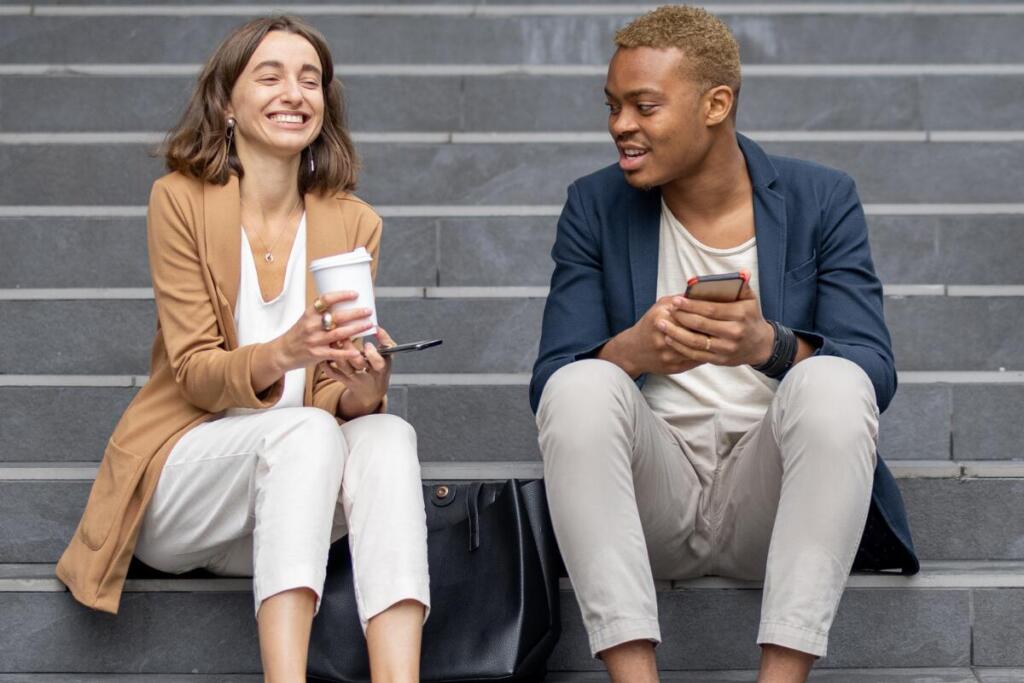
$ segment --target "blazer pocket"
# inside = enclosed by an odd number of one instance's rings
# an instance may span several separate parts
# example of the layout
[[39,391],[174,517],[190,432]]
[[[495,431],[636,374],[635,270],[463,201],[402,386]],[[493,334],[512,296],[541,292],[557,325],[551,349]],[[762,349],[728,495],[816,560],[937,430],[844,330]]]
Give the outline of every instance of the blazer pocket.
[[123,517],[127,505],[145,469],[146,459],[122,449],[110,440],[102,460],[80,523],[80,534],[83,541],[92,550],[99,550],[105,543],[115,522]]
[[800,283],[813,276],[817,273],[817,265],[816,252],[814,252],[809,259],[805,261],[786,272],[784,278],[785,286],[791,286]]

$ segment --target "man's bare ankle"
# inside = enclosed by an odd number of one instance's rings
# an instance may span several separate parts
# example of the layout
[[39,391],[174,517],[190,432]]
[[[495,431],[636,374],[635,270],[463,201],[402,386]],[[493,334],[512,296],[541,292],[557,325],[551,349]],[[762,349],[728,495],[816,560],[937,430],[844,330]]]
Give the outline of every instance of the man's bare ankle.
[[805,683],[816,658],[815,656],[808,653],[772,644],[764,644],[762,648],[761,664],[757,683]]
[[655,683],[659,681],[653,643],[647,640],[636,640],[627,642],[602,651],[597,655],[603,660],[613,683]]

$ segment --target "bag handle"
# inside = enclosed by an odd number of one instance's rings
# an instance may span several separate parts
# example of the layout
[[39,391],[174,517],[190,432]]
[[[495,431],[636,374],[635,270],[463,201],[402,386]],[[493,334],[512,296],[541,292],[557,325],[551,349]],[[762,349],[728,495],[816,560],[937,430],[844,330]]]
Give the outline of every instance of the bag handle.
[[473,482],[469,487],[466,503],[469,525],[469,546],[470,552],[478,550],[480,543],[479,497],[483,487],[482,482]]

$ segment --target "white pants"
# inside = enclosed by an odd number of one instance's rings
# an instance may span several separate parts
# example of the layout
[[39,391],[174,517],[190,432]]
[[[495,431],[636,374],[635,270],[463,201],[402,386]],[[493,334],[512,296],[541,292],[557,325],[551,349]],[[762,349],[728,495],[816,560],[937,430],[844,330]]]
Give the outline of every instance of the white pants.
[[711,574],[765,582],[757,643],[771,643],[824,657],[828,633],[849,574],[867,516],[873,480],[878,417],[873,388],[865,373],[852,362],[832,357],[814,357],[795,366],[781,384],[763,420],[726,452],[674,428],[653,413],[633,381],[619,367],[601,360],[578,361],[559,369],[546,384],[537,416],[548,498],[555,534],[577,596],[593,654],[634,639],[661,642],[654,579],[682,579]]
[[139,534],[135,556],[155,569],[176,574],[202,567],[218,575],[252,575],[257,613],[263,600],[282,591],[304,587],[314,590],[319,611],[330,544],[347,533],[352,555],[358,611],[364,630],[369,619],[401,600],[413,599],[429,608],[426,526],[415,432],[407,422],[393,415],[373,414],[339,424],[321,408],[290,407],[217,419],[194,428],[175,445],[163,470]]

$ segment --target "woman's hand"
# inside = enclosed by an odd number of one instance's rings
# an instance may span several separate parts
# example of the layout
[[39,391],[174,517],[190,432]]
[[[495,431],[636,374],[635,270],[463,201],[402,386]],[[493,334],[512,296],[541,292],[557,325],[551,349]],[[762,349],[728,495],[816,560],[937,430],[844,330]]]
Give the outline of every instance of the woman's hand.
[[[351,419],[372,413],[379,407],[385,396],[389,386],[391,371],[391,359],[380,355],[372,343],[364,343],[361,354],[352,340],[346,340],[339,345],[344,350],[355,350],[358,355],[341,362],[329,361],[324,364],[324,370],[327,375],[344,384],[346,388],[339,401],[339,413],[342,418]],[[394,341],[382,327],[378,326],[377,335],[383,346],[394,346]]]
[[[259,394],[281,379],[287,371],[326,361],[341,362],[361,355],[357,348],[341,348],[340,343],[372,327],[371,311],[365,308],[347,309],[332,318],[333,329],[325,330],[323,325],[325,314],[318,313],[314,305],[309,307],[290,329],[280,336],[264,344],[257,344],[252,356],[251,381],[254,391]],[[320,295],[317,302],[325,312],[335,303],[354,300],[358,295],[350,290]]]
[[[285,371],[321,362],[346,362],[362,354],[350,345],[346,347],[341,344],[355,335],[372,328],[371,310],[367,308],[345,309],[336,315],[332,314],[333,329],[325,330],[323,325],[326,314],[318,313],[315,304],[310,306],[289,330],[272,342]],[[355,300],[359,294],[352,291],[339,291],[321,295],[318,299],[321,304],[321,310],[328,310],[336,303]]]

